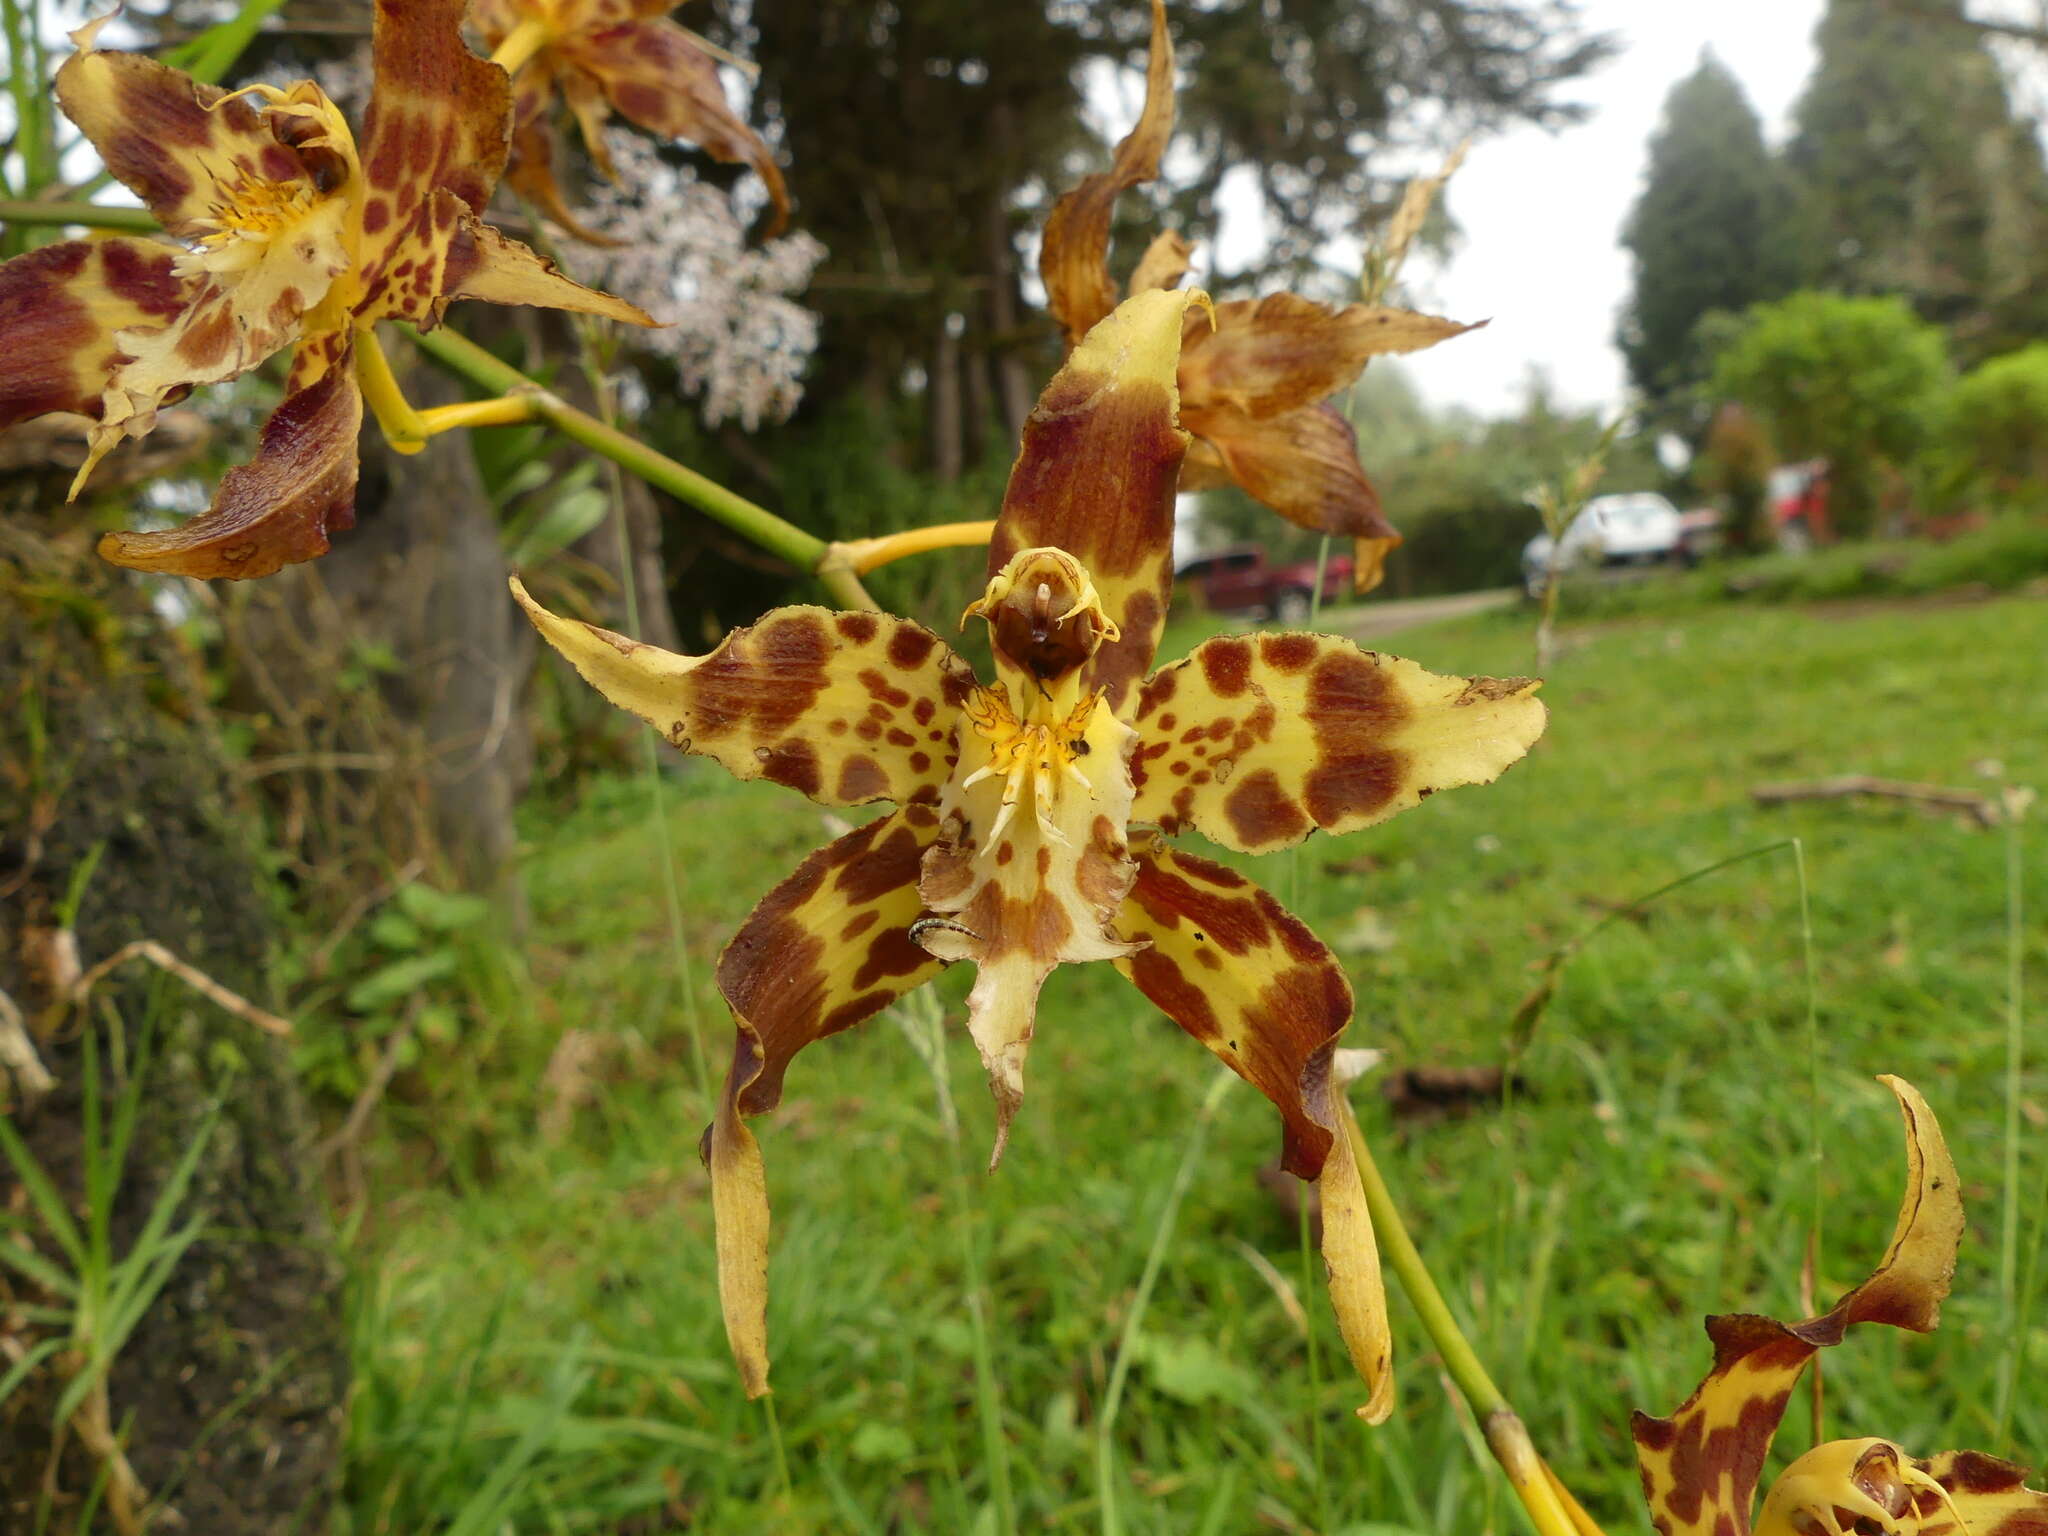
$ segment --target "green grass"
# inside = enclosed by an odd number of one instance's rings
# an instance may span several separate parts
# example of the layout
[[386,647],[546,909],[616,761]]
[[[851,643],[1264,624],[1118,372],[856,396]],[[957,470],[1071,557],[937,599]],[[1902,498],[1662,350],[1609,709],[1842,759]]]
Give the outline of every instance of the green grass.
[[[1927,1093],[1962,1168],[1973,1217],[1942,1330],[1929,1341],[1865,1328],[1827,1358],[1829,1429],[2048,1460],[2048,1405],[2024,1386],[2005,1440],[1995,1425],[2006,961],[2004,837],[1892,805],[1751,806],[1751,783],[1853,771],[1987,788],[1974,765],[1996,757],[2015,781],[2048,786],[2048,605],[2012,600],[1833,619],[1758,607],[1566,631],[1546,742],[1496,786],[1441,795],[1377,831],[1247,865],[1335,941],[1372,908],[1393,945],[1345,952],[1360,1002],[1351,1042],[1385,1047],[1393,1065],[1495,1062],[1537,960],[1616,903],[1727,856],[1795,835],[1805,840],[1818,959],[1821,1103],[1810,1102],[1797,885],[1788,853],[1738,863],[1607,929],[1573,961],[1521,1067],[1527,1093],[1455,1122],[1395,1126],[1369,1083],[1357,1094],[1365,1126],[1440,1282],[1539,1445],[1612,1532],[1645,1530],[1625,1421],[1632,1406],[1668,1413],[1707,1367],[1701,1315],[1726,1309],[1797,1313],[1799,1256],[1814,1212],[1811,1137],[1825,1147],[1822,1304],[1882,1256],[1903,1175],[1897,1114],[1872,1074],[1896,1070]],[[1064,969],[1047,984],[1024,1109],[1002,1171],[960,1179],[927,1069],[887,1019],[814,1047],[793,1067],[782,1109],[759,1123],[775,1207],[770,1318],[785,1494],[768,1416],[740,1396],[717,1320],[707,1186],[695,1149],[707,1112],[688,1021],[700,1019],[709,1072],[722,1073],[731,1033],[708,979],[717,948],[751,904],[834,825],[809,803],[687,763],[663,781],[692,971],[677,977],[644,782],[611,783],[530,816],[524,982],[448,1051],[460,1094],[408,1077],[367,1162],[375,1203],[357,1241],[358,1371],[349,1478],[356,1531],[994,1532],[960,1221],[979,1245],[1019,1531],[1097,1532],[1096,1423],[1148,1248],[1216,1067],[1105,966]],[[1137,1339],[1114,1435],[1122,1530],[1134,1533],[1292,1531],[1469,1536],[1527,1528],[1460,1417],[1405,1302],[1394,1303],[1403,1402],[1384,1429],[1362,1428],[1318,1276],[1304,1276],[1296,1224],[1254,1177],[1277,1153],[1277,1119],[1251,1089],[1233,1086],[1208,1129]],[[1402,635],[1396,648],[1439,670],[1525,671],[1527,625],[1500,614]],[[992,1112],[959,1020],[965,973],[942,981],[966,1159],[977,1171]],[[603,1041],[584,1100],[547,1140],[548,1055],[568,1028]],[[2021,1156],[2023,1256],[2041,1231],[2045,1160],[2036,1141]],[[1317,1333],[1321,1390],[1310,1391],[1308,1343],[1256,1258],[1285,1278]],[[2030,1134],[2048,1097],[2038,1046],[2022,1086]],[[2030,912],[2044,909],[2038,830],[2029,833]],[[1780,1434],[1779,1460],[1807,1445],[1803,1405]],[[2032,1304],[2034,1359],[2048,1358],[2047,1314]]]

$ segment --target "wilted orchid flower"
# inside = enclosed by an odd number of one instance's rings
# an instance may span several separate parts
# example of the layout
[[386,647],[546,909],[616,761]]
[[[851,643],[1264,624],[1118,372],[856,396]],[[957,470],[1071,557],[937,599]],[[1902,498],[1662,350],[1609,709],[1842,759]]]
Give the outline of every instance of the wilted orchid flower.
[[[1380,585],[1386,554],[1401,542],[1359,464],[1355,431],[1329,398],[1355,381],[1372,356],[1418,351],[1475,327],[1378,304],[1350,304],[1339,310],[1286,292],[1216,305],[1213,325],[1191,314],[1179,371],[1182,423],[1194,438],[1180,482],[1183,491],[1231,483],[1299,527],[1354,539],[1356,590],[1362,593]],[[1174,123],[1174,57],[1162,0],[1155,0],[1145,103],[1136,127],[1116,148],[1110,170],[1086,177],[1059,200],[1046,221],[1039,264],[1049,307],[1071,347],[1117,304],[1119,295],[1107,261],[1113,206],[1120,192],[1155,179]],[[1130,293],[1177,287],[1188,271],[1192,247],[1177,232],[1159,234],[1142,256],[1130,281]]]
[[814,1041],[862,1022],[955,960],[977,965],[968,1018],[998,1102],[997,1154],[1020,1100],[1040,983],[1058,963],[1108,959],[1166,1014],[1274,1102],[1285,1122],[1284,1166],[1321,1186],[1326,1258],[1338,1320],[1381,1418],[1392,1405],[1384,1295],[1358,1173],[1334,1101],[1332,1054],[1353,1006],[1343,967],[1307,927],[1235,870],[1169,846],[1166,835],[1192,825],[1231,849],[1258,853],[1380,822],[1438,789],[1491,780],[1525,752],[1545,723],[1533,681],[1446,678],[1324,635],[1220,637],[1146,678],[1166,616],[1176,478],[1186,447],[1174,384],[1188,294],[1151,290],[1129,299],[1082,340],[1031,414],[992,541],[987,588],[968,611],[989,623],[997,678],[987,685],[933,633],[906,619],[802,606],[778,609],[701,657],[677,656],[547,612],[514,587],[540,632],[598,689],[684,749],[838,807],[893,800],[899,808],[816,852],[763,900],[722,954],[716,976],[739,1029],[722,1101],[707,1137],[727,1329],[750,1394],[767,1391],[765,1302],[768,1208],[760,1151],[743,1118],[775,1107],[792,1056]]
[[1660,1536],[2044,1536],[2048,1531],[2048,1495],[2024,1487],[2025,1469],[1983,1453],[1958,1450],[1919,1460],[1888,1439],[1860,1438],[1827,1442],[1790,1463],[1771,1489],[1752,1528],[1751,1504],[1768,1449],[1799,1376],[1820,1349],[1838,1344],[1855,1323],[1881,1323],[1922,1333],[1933,1331],[1951,1282],[1964,1220],[1956,1171],[1935,1117],[1915,1088],[1897,1077],[1881,1077],[1898,1099],[1906,1127],[1908,1180],[1892,1245],[1877,1270],[1822,1316],[1791,1324],[1747,1314],[1710,1317],[1706,1328],[1716,1350],[1712,1371],[1669,1420],[1636,1413],[1632,1425],[1646,1498]]
[[700,39],[667,18],[677,0],[474,0],[471,15],[482,36],[515,77],[515,123],[510,183],[579,238],[605,244],[611,240],[584,227],[566,207],[553,175],[548,109],[558,91],[576,119],[588,155],[609,180],[619,180],[602,131],[612,110],[659,138],[689,140],[720,161],[749,165],[762,179],[776,211],[769,235],[781,230],[789,211],[785,183],[767,144],[729,107],[713,56]]
[[470,53],[459,34],[462,0],[378,0],[364,154],[339,109],[311,82],[223,91],[141,55],[96,49],[101,20],[80,30],[55,82],[61,107],[184,249],[136,237],[75,240],[46,246],[0,265],[0,327],[11,353],[0,387],[0,429],[48,411],[77,411],[97,418],[73,494],[120,439],[147,434],[161,404],[248,371],[287,346],[295,346],[284,399],[265,427],[256,460],[227,474],[209,511],[169,531],[107,534],[100,551],[119,565],[203,577],[256,577],[326,552],[329,530],[352,525],[357,435],[367,388],[374,410],[397,397],[370,328],[387,317],[431,328],[455,298],[547,305],[649,324],[639,309],[565,279],[535,253],[479,221],[505,159],[511,95],[505,72]]

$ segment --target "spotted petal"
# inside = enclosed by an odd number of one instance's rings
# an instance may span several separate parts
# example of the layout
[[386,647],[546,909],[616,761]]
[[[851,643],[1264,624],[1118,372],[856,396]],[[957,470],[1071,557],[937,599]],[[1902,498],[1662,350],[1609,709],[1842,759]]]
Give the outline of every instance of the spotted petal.
[[[1126,761],[1132,736],[1105,702],[1080,695],[1079,749],[1047,786],[1048,801],[1005,808],[1006,785],[993,760],[992,745],[1010,734],[963,727],[959,770],[941,801],[942,835],[925,862],[920,891],[937,920],[920,928],[919,943],[941,959],[974,961],[978,974],[968,1000],[970,1031],[987,1069],[998,1112],[991,1168],[1000,1160],[1023,1092],[1024,1064],[1034,1029],[1037,998],[1044,979],[1058,964],[1120,957],[1130,946],[1109,929],[1134,874],[1124,843],[1131,793]],[[997,689],[980,691],[969,705],[970,721],[998,708],[1006,725],[1010,705],[1029,706]]]
[[[642,19],[566,32],[555,45],[564,64],[593,78],[616,111],[656,136],[691,141],[717,160],[750,166],[765,184],[777,214],[769,234],[779,231],[787,219],[788,199],[783,177],[767,144],[729,107],[714,58],[682,28],[664,19]],[[602,140],[591,135],[588,118],[582,120],[593,155],[602,158]]]
[[1355,431],[1340,411],[1325,403],[1270,417],[1255,417],[1225,406],[1205,410],[1189,464],[1214,473],[1188,476],[1185,490],[1230,482],[1298,526],[1354,540],[1354,590],[1363,594],[1380,584],[1385,557],[1403,538],[1385,517],[1378,493],[1360,467]]
[[506,163],[512,97],[506,72],[471,52],[459,33],[465,0],[377,0],[373,30],[373,90],[365,121],[363,165],[368,185],[361,213],[361,261],[352,308],[366,321],[389,315],[426,325],[438,320],[442,268],[464,214],[481,215]]
[[961,703],[975,684],[971,670],[936,635],[911,621],[862,612],[838,613],[810,605],[781,608],[730,634],[707,656],[681,656],[592,625],[560,618],[535,603],[515,578],[511,589],[543,637],[611,702],[650,723],[680,750],[715,759],[740,779],[768,778],[832,806],[936,799],[955,761],[954,727]]
[[1162,0],[1154,0],[1145,103],[1137,124],[1116,148],[1110,170],[1086,177],[1059,199],[1045,222],[1039,265],[1049,309],[1062,326],[1069,346],[1075,345],[1117,306],[1118,294],[1106,264],[1114,202],[1124,190],[1156,178],[1174,123],[1174,55]]
[[2027,1469],[2013,1463],[1976,1451],[1950,1451],[1913,1463],[1949,1495],[1945,1502],[1922,1491],[1915,1501],[1922,1523],[1917,1536],[2048,1536],[2048,1494],[2025,1486]]
[[120,355],[115,333],[138,326],[166,324],[183,310],[193,285],[175,271],[176,250],[163,244],[129,237],[52,243],[0,265],[0,335],[6,338],[8,364],[0,373],[0,429],[48,412],[65,411],[98,416],[106,384]]
[[187,235],[211,211],[223,182],[237,178],[277,182],[312,181],[311,168],[282,141],[255,104],[140,54],[98,50],[93,40],[103,22],[96,22],[72,34],[80,49],[60,66],[54,83],[61,107],[99,152],[108,171],[137,194],[165,228],[175,235]]
[[[138,569],[203,578],[256,578],[327,552],[329,531],[352,527],[362,402],[344,347],[338,358],[314,376],[305,355],[295,361],[291,390],[265,425],[255,459],[225,474],[210,510],[167,531],[108,533],[99,544],[100,554],[113,563]],[[309,351],[318,356],[336,343],[333,337],[317,339]]]
[[1908,1178],[1892,1243],[1880,1267],[1825,1314],[1790,1325],[1746,1313],[1709,1317],[1706,1327],[1716,1352],[1710,1374],[1671,1418],[1657,1419],[1638,1412],[1631,1420],[1645,1494],[1659,1536],[1748,1536],[1752,1502],[1764,1458],[1797,1379],[1819,1349],[1837,1344],[1855,1323],[1879,1323],[1923,1333],[1933,1330],[1950,1285],[1964,1220],[1956,1171],[1932,1111],[1911,1084],[1890,1076],[1881,1078],[1898,1099],[1906,1129]]
[[776,1107],[789,1061],[807,1044],[862,1022],[943,967],[907,936],[922,907],[916,886],[920,859],[937,831],[938,817],[928,805],[911,805],[876,820],[818,851],[764,898],[721,955],[716,978],[738,1025],[734,1056],[716,1118],[702,1146],[712,1176],[721,1296],[728,1338],[750,1397],[769,1390],[765,1308],[769,1212],[759,1147],[743,1119]]
[[1200,295],[1155,289],[1129,298],[1088,334],[1046,388],[1028,420],[991,544],[988,574],[997,576],[1021,549],[1058,547],[1085,565],[1119,638],[1103,644],[1091,663],[1089,685],[1105,687],[1114,709],[1155,654],[1171,588],[1171,553],[1177,476],[1189,437],[1177,425],[1176,373],[1185,310]]
[[1353,304],[1336,309],[1285,291],[1254,300],[1240,300],[1217,304],[1214,327],[1191,325],[1184,343],[1179,379],[1188,429],[1201,435],[1198,412],[1223,407],[1255,417],[1269,417],[1321,402],[1353,382],[1372,356],[1418,351],[1475,327],[1391,307]]
[[1131,769],[1137,790],[1132,816],[1174,832],[1190,825],[1226,847],[1253,854],[1295,844],[1314,830],[1349,832],[1384,820],[1440,789],[1489,782],[1524,754],[1542,732],[1546,717],[1534,680],[1440,677],[1405,659],[1363,651],[1346,639],[1303,633],[1214,638],[1145,681],[1131,716],[1142,740]]
[[1377,1424],[1393,1407],[1392,1348],[1378,1254],[1356,1163],[1335,1102],[1332,1055],[1352,1012],[1352,991],[1334,954],[1272,896],[1228,867],[1173,849],[1155,837],[1135,844],[1136,878],[1115,929],[1139,948],[1115,963],[1173,1021],[1272,1101],[1284,1120],[1283,1166],[1300,1178],[1318,1180],[1323,1218],[1323,1251],[1340,1329],[1372,1397],[1360,1415]]

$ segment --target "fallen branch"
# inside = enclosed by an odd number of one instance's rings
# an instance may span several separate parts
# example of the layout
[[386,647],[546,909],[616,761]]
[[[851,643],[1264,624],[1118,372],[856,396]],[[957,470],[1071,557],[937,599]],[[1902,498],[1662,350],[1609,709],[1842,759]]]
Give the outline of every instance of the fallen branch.
[[139,940],[127,944],[86,971],[68,991],[66,1001],[73,1007],[82,1007],[94,986],[123,964],[136,959],[145,960],[178,979],[233,1016],[273,1034],[286,1037],[292,1033],[292,1023],[261,1008],[196,969],[153,940]]
[[1996,799],[1976,792],[1862,775],[1844,775],[1824,779],[1755,785],[1750,792],[1752,800],[1761,806],[1801,801],[1865,796],[1900,800],[1940,810],[1954,810],[1968,815],[1981,827],[1990,828],[2001,824],[2004,812]]

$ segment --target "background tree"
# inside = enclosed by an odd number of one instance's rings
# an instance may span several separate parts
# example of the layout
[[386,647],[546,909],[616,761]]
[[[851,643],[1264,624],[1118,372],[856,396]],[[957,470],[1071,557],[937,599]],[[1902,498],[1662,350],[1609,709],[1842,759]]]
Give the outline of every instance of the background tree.
[[1948,329],[1958,355],[1967,363],[2009,349],[2048,331],[2048,175],[2033,124],[2015,119],[2002,75],[1983,33],[1961,24],[1961,0],[1917,0],[1909,9],[1879,0],[1831,0],[1817,33],[1819,64],[1797,110],[1797,131],[1787,151],[1812,234],[1812,281],[1848,292],[1906,294],[1919,314]]
[[1780,451],[1829,460],[1829,519],[1838,533],[1853,536],[1871,532],[1878,515],[1878,490],[1885,470],[1901,468],[1926,442],[1950,374],[1941,334],[1898,298],[1855,298],[1805,291],[1753,309],[1716,361],[1711,386],[1717,396],[1738,401],[1764,419]]
[[1692,419],[1690,393],[1709,371],[1710,359],[1697,334],[1698,321],[1713,311],[1737,311],[1784,294],[1798,285],[1798,244],[1787,180],[1764,144],[1760,122],[1735,77],[1708,51],[1693,74],[1672,89],[1661,125],[1650,143],[1647,183],[1623,231],[1623,243],[1634,257],[1635,285],[1617,337],[1633,382],[1657,415],[1695,432],[1705,423]]

